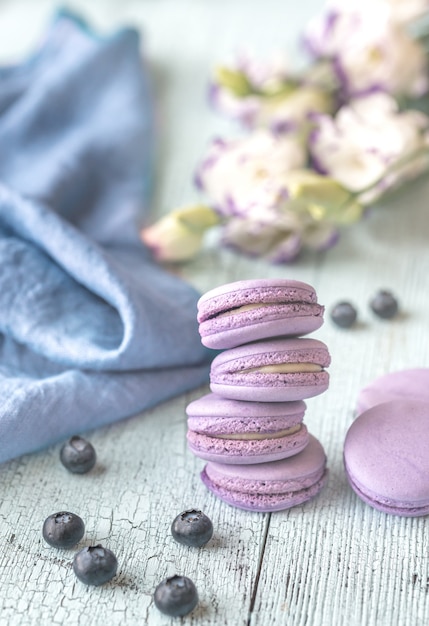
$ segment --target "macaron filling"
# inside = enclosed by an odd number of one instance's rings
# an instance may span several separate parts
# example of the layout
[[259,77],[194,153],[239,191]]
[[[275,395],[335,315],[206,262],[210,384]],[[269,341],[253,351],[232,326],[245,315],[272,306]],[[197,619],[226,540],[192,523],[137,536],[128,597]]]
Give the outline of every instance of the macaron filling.
[[292,363],[286,362],[284,363],[277,363],[273,365],[267,365],[249,368],[241,371],[242,373],[253,372],[257,372],[271,374],[308,373],[323,371],[323,366],[313,363]]
[[280,431],[272,432],[267,432],[263,433],[259,432],[249,433],[251,432],[246,433],[214,434],[210,436],[216,439],[251,441],[253,440],[276,439],[286,437],[296,433],[301,430],[302,424],[298,424],[294,426]]
[[317,294],[311,286],[301,282],[288,279],[259,279],[239,281],[213,289],[202,296],[199,301],[197,318],[199,325],[199,331],[203,345],[215,349],[228,349],[263,339],[274,337],[296,337],[308,334],[318,329],[323,323],[324,307],[317,302]]
[[229,417],[207,417],[203,416],[199,417],[188,416],[188,429],[195,432],[213,436],[231,433],[238,433],[242,434],[249,433],[259,434],[279,432],[294,426],[301,422],[304,416],[304,412],[294,414],[281,416],[276,418],[269,416],[254,417],[250,416],[247,418],[235,416]]
[[259,436],[255,433],[254,437],[246,437],[245,433],[224,437],[214,436],[188,431],[187,436],[188,444],[197,456],[215,461],[229,457],[241,457],[241,462],[249,464],[258,462],[252,457],[260,457],[267,461],[272,461],[287,457],[301,451],[307,444],[309,440],[309,435],[305,424],[299,424],[294,432],[288,434],[278,433],[273,433],[269,436]]
[[198,322],[204,321],[228,310],[237,309],[244,305],[255,304],[259,306],[266,303],[270,306],[281,304],[297,304],[301,305],[304,303],[313,304],[317,302],[317,295],[312,287],[298,281],[277,281],[257,280],[255,281],[238,281],[232,284],[213,289],[202,296],[198,303]]
[[270,307],[276,304],[271,302],[269,303],[262,303],[248,304],[237,307],[225,311],[221,311],[218,313],[212,315],[206,319],[212,319],[215,317],[226,317],[232,315],[236,315],[241,313],[246,312],[260,308]]
[[319,347],[320,341],[315,345],[316,340],[304,339],[280,339],[265,343],[258,342],[230,350],[226,350],[215,358],[212,365],[211,371],[215,370],[224,373],[237,373],[259,369],[266,366],[282,366],[286,364],[293,365],[295,371],[298,366],[310,364],[320,366],[320,370],[330,364],[330,357],[326,346]]
[[284,459],[299,453],[307,446],[310,436],[305,424],[295,424],[295,426],[274,432],[256,433],[232,433],[226,437],[218,436],[212,436],[187,430],[188,447],[198,456],[208,461],[224,464],[235,464],[249,465],[261,463],[268,463]]
[[257,368],[252,371],[237,372],[233,376],[226,374],[217,374],[211,376],[211,386],[221,385],[235,387],[243,386],[248,388],[255,387],[277,387],[298,386],[303,387],[315,385],[325,387],[329,384],[329,374],[324,369],[317,372],[297,372],[285,374],[286,373],[261,373]]
[[272,310],[271,312],[273,317],[308,316],[322,316],[325,308],[320,305],[316,304],[281,302],[270,302],[268,303],[260,302],[258,303],[241,305],[241,306],[225,309],[205,316],[201,316],[200,324],[203,324],[204,329],[204,322],[213,321],[217,319],[226,318],[239,315],[245,313],[260,311],[259,315],[255,315],[251,316],[250,320],[259,317],[267,319],[267,308]]
[[[290,391],[285,397],[277,395],[275,401],[295,400],[301,397],[310,397],[306,394],[317,395],[329,386],[329,374],[324,368],[330,364],[330,356],[325,344],[319,341],[305,338],[293,339],[280,338],[276,340],[256,342],[221,353],[213,361],[210,372],[210,382],[212,391],[218,394],[243,400],[249,399],[250,390],[254,389],[253,399],[262,401],[274,399],[269,394],[270,390],[283,388]],[[264,398],[256,390],[265,388]],[[297,388],[296,394],[291,392],[291,388]],[[298,392],[301,387],[302,393]]]
[[234,460],[224,463],[208,457],[208,461],[201,474],[201,479],[208,489],[227,503],[246,510],[265,511],[275,511],[289,508],[301,504],[319,493],[326,481],[328,471],[326,467],[326,456],[323,448],[319,441],[307,432],[308,436],[308,443],[297,453],[293,452],[286,457],[264,462],[256,461],[252,464],[243,465]]
[[[248,305],[223,311],[204,318],[199,322],[199,331],[202,338],[208,337],[213,334],[229,332],[236,332],[244,327],[253,328],[263,325],[263,327],[274,324],[278,327],[277,334],[286,336],[297,332],[296,327],[302,328],[305,333],[318,328],[322,325],[324,308],[320,305],[300,304],[274,304],[266,305],[261,303],[257,305]],[[292,324],[293,332],[289,328]]]

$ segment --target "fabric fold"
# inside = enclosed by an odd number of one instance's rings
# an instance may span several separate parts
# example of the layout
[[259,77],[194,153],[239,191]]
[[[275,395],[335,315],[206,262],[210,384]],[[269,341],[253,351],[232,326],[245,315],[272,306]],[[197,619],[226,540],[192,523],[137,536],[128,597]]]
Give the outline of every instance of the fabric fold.
[[94,35],[81,18],[62,10],[53,22],[39,51],[24,64],[0,69],[0,393],[0,461],[49,445],[67,436],[131,415],[207,381],[209,354],[200,343],[196,318],[197,293],[192,287],[154,264],[138,237],[138,226],[148,208],[151,184],[154,135],[151,93],[147,70],[140,57],[138,33],[125,27],[107,38]]

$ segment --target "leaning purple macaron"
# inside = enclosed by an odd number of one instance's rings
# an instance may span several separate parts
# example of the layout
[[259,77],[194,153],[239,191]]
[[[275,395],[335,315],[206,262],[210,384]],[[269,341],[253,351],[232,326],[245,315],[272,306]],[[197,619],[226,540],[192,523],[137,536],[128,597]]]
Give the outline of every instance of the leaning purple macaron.
[[187,437],[190,450],[198,457],[214,462],[232,464],[247,464],[264,463],[283,459],[298,453],[305,448],[309,440],[307,428],[302,422],[307,407],[303,401],[281,403],[267,402],[243,402],[224,398],[215,394],[209,394],[189,404],[186,410],[188,417],[188,432]]
[[261,339],[279,336],[301,336],[317,330],[323,323],[324,307],[317,303],[317,296],[314,288],[303,282],[287,279],[260,279],[258,280],[243,280],[220,286],[204,294],[198,302],[198,318],[201,341],[207,347],[217,349],[227,349]]
[[227,503],[245,510],[263,512],[271,512],[283,510],[302,504],[317,495],[325,485],[327,476],[326,457],[322,446],[318,440],[310,435],[309,443],[302,452],[286,459],[267,463],[247,465],[231,465],[209,462],[202,471],[201,477],[203,482],[212,493]]
[[325,369],[330,363],[330,356],[326,345],[318,340],[308,338],[278,339],[250,343],[219,353],[212,362],[210,374],[210,385],[211,391],[228,399],[263,402],[285,402],[306,399],[324,392],[329,387],[329,374]]
[[429,403],[410,399],[401,399],[378,404],[363,412],[352,424],[347,433],[344,446],[344,462],[346,474],[351,487],[362,500],[371,506],[383,512],[402,516],[415,517],[429,514]]
[[418,368],[392,372],[377,378],[361,389],[358,395],[356,414],[359,414],[378,404],[392,400],[405,399],[407,398],[429,402],[429,368]]

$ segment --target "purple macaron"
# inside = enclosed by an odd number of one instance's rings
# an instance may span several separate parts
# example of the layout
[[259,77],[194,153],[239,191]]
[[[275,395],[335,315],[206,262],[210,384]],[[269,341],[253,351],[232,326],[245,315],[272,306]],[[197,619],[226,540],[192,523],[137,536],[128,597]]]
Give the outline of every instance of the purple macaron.
[[265,402],[243,402],[224,398],[215,394],[209,394],[189,404],[186,410],[188,417],[188,432],[187,437],[190,450],[197,456],[210,461],[231,464],[251,464],[275,461],[297,454],[307,445],[309,438],[307,428],[302,422],[307,407],[303,401],[279,403]]
[[245,465],[232,465],[209,462],[205,467],[201,475],[202,480],[209,490],[222,500],[229,504],[248,511],[271,512],[287,509],[305,502],[318,494],[324,486],[327,477],[326,458],[323,448],[319,441],[311,435],[309,442],[302,452],[289,458],[268,463]]
[[351,487],[364,502],[381,511],[402,516],[415,517],[429,514],[429,403],[407,399],[400,399],[378,404],[363,412],[352,424],[347,433],[344,446],[344,462],[346,474]]
[[309,338],[277,339],[255,342],[221,352],[212,362],[210,374],[210,385],[211,391],[228,399],[263,402],[288,402],[312,397],[325,391],[329,384],[329,373],[323,369],[330,364],[330,355],[327,347],[323,342]]
[[303,282],[286,279],[260,279],[258,280],[243,280],[223,285],[203,294],[198,303],[198,315],[199,329],[202,343],[209,348],[220,349],[227,349],[258,340],[278,336],[298,336],[305,335],[318,329],[323,323],[324,307],[317,303],[317,296],[314,288]]
[[392,372],[382,376],[371,382],[360,391],[358,395],[357,406],[357,415],[376,405],[387,401],[407,398],[429,402],[429,368],[417,368]]

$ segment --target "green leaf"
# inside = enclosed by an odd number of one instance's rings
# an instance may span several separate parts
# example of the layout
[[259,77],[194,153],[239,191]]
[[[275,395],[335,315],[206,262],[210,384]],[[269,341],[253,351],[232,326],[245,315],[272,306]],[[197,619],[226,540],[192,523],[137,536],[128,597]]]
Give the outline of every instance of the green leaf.
[[294,180],[293,177],[289,184],[289,189],[292,197],[306,204],[307,211],[315,221],[328,221],[334,224],[347,224],[358,220],[362,216],[363,208],[352,193],[346,189],[336,181],[330,177],[319,175],[309,171],[295,172]]
[[239,98],[243,98],[247,96],[259,93],[248,79],[244,73],[237,70],[233,70],[224,66],[220,66],[215,69],[215,81],[220,85],[232,93]]
[[211,207],[204,205],[191,205],[176,210],[171,215],[176,217],[178,221],[182,223],[187,229],[197,232],[202,232],[218,224],[220,220],[219,216]]

